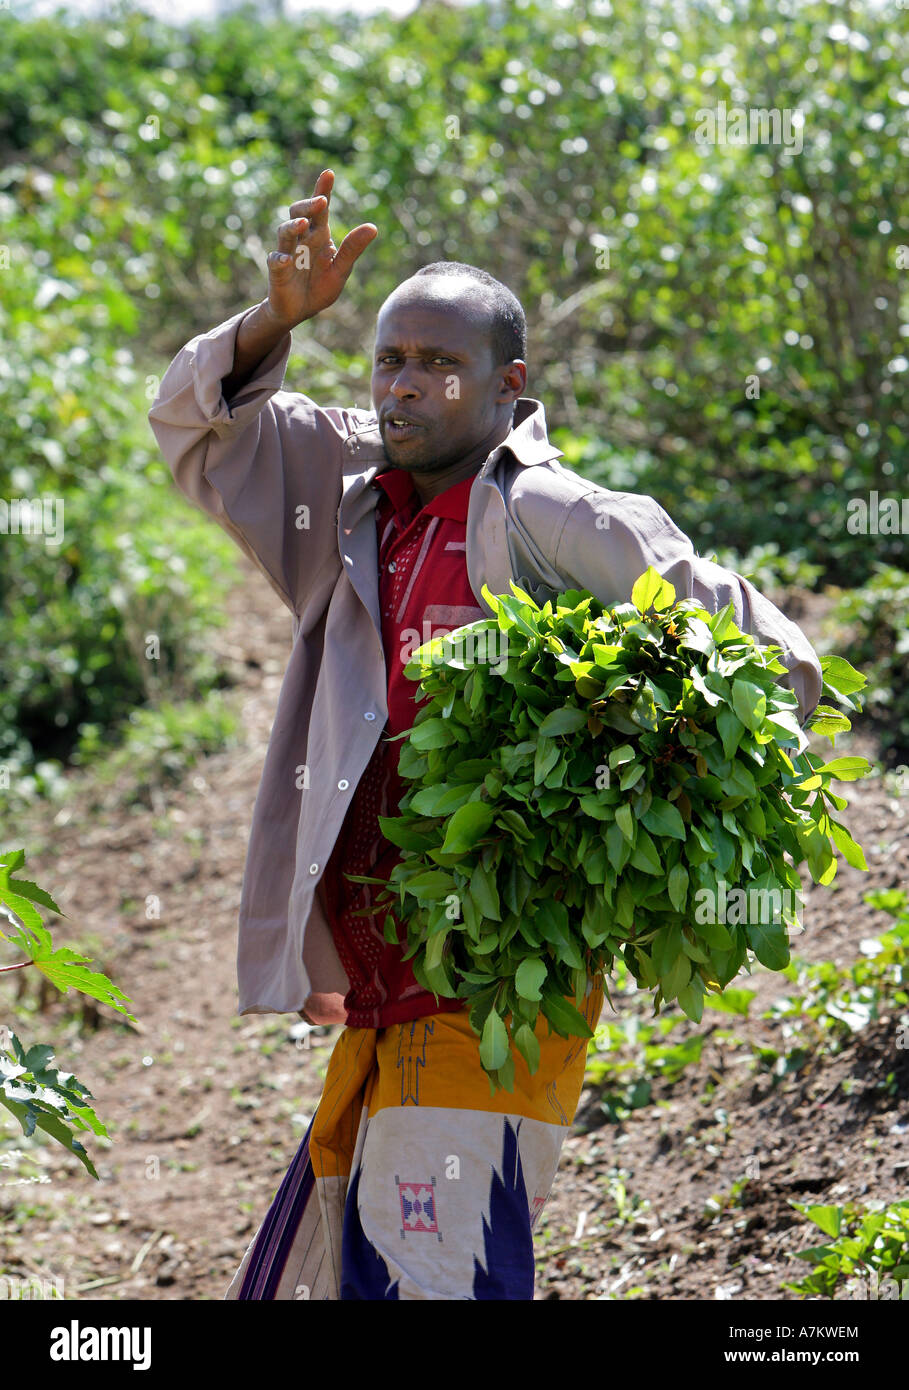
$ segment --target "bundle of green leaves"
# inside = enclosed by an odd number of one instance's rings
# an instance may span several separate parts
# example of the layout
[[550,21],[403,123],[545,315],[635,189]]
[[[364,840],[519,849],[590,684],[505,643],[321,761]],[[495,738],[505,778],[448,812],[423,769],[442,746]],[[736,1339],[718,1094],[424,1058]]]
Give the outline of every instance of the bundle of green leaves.
[[[641,988],[653,990],[654,1014],[669,1000],[699,1022],[707,990],[720,993],[754,957],[774,971],[789,964],[788,927],[797,925],[803,861],[818,884],[833,880],[837,848],[849,863],[866,868],[861,848],[831,812],[847,805],[829,783],[855,779],[871,769],[861,757],[824,761],[810,751],[797,717],[797,696],[779,683],[778,647],[763,646],[736,626],[731,604],[712,616],[697,600],[675,601],[675,589],[651,567],[634,585],[631,602],[607,608],[589,593],[573,589],[540,606],[512,582],[513,596],[483,592],[495,615],[422,645],[404,668],[428,698],[402,741],[399,772],[410,781],[397,817],[380,817],[381,829],[403,853],[370,913],[384,912],[385,939],[398,943],[401,919],[416,980],[438,996],[465,998],[492,1088],[513,1089],[515,1047],[533,1073],[539,1062],[538,1014],[561,1036],[592,1036],[581,1009],[591,976],[607,980],[620,955]],[[825,657],[823,694],[856,711],[864,677],[839,657]],[[850,727],[849,718],[830,705],[819,705],[808,725],[831,738]]]

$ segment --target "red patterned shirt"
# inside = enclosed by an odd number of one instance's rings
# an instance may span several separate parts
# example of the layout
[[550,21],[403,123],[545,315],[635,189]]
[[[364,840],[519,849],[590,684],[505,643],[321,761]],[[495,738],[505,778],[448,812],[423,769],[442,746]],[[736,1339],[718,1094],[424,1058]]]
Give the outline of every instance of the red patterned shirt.
[[[434,996],[415,981],[410,962],[403,962],[404,947],[386,942],[382,931],[386,911],[370,916],[353,916],[354,910],[374,904],[380,888],[351,882],[342,876],[346,872],[387,878],[402,852],[382,835],[377,816],[397,816],[401,797],[410,783],[398,775],[400,745],[386,740],[411,728],[424,699],[416,701],[417,683],[404,676],[404,666],[415,649],[433,637],[485,616],[469,585],[466,563],[466,526],[470,489],[477,475],[461,480],[423,506],[406,470],[390,469],[376,476],[372,484],[381,494],[376,510],[379,569],[379,595],[387,679],[388,719],[377,747],[357,786],[324,874],[325,894],[334,940],[351,985],[345,1000],[349,1026],[377,1028],[463,1007],[463,1002]],[[405,939],[399,918],[393,913],[400,941]]]

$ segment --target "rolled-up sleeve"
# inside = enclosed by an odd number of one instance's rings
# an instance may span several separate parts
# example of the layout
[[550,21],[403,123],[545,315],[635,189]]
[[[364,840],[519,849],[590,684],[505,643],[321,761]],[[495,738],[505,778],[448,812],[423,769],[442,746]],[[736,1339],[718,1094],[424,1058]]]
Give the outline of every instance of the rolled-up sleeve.
[[819,703],[823,681],[819,658],[804,633],[744,577],[696,554],[690,539],[676,526],[662,507],[651,497],[594,488],[577,499],[568,510],[556,550],[556,567],[572,575],[575,586],[588,590],[604,603],[628,602],[635,580],[651,565],[675,587],[677,597],[694,597],[712,614],[731,602],[738,626],[765,644],[774,644],[781,648],[779,659],[787,674],[779,676],[779,684],[794,691],[799,703],[799,721],[804,725]]
[[192,503],[211,515],[264,573],[289,608],[299,614],[320,568],[337,552],[337,513],[343,486],[342,445],[350,433],[361,425],[369,412],[319,407],[305,395],[281,390],[293,339],[288,333],[229,402],[223,397],[222,380],[232,371],[237,331],[247,309],[186,344],[169,365],[148,415],[150,426],[178,487]]

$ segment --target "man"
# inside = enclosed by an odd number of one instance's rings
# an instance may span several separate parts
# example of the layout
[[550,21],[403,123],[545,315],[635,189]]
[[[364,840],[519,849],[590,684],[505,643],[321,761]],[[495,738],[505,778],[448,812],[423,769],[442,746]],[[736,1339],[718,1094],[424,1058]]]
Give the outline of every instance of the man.
[[[714,612],[731,600],[740,626],[779,646],[804,722],[821,697],[821,667],[806,637],[742,577],[702,559],[653,499],[601,489],[558,464],[541,403],[526,397],[526,329],[519,301],[487,273],[459,263],[431,264],[397,287],[378,314],[372,377],[373,410],[317,407],[307,396],[281,391],[294,328],[333,303],[377,228],[363,223],[335,249],[327,219],[334,174],[326,169],[310,197],[292,205],[268,260],[268,296],[262,303],[193,340],[173,359],[148,418],[184,494],[215,517],[262,570],[293,615],[293,643],[255,807],[241,901],[238,966],[241,1013],[298,1011],[308,1023],[343,1023],[314,1121],[226,1295],[242,1299],[342,1298],[532,1299],[533,1229],[552,1182],[583,1083],[586,1045],[538,1030],[542,1062],[533,1077],[517,1058],[514,1091],[491,1095],[464,1007],[426,993],[366,910],[376,902],[371,888],[344,875],[386,878],[399,854],[378,831],[378,816],[396,814],[401,792],[395,735],[411,727],[418,705],[402,667],[415,644],[489,614],[480,589],[508,594],[510,578],[540,600],[569,587],[587,588],[604,602],[628,601],[633,581],[650,565]],[[602,988],[591,979],[584,1009],[592,1027],[600,1014]]]

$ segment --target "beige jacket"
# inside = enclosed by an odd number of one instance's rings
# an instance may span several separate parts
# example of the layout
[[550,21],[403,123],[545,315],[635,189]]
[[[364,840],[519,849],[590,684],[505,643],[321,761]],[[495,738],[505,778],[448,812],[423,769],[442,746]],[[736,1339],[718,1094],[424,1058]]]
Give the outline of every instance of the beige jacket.
[[[320,890],[321,877],[355,789],[378,741],[387,716],[385,663],[379,615],[374,476],[388,466],[373,410],[319,406],[306,396],[281,389],[292,342],[289,333],[228,406],[220,382],[231,371],[239,314],[193,339],[173,358],[148,416],[180,491],[217,520],[259,567],[293,615],[293,641],[253,814],[240,907],[238,953],[239,1014],[298,1011],[315,995],[344,995],[349,985],[331,939]],[[604,602],[628,601],[633,582],[650,564],[673,583],[679,596],[695,596],[712,612],[732,601],[741,628],[784,648],[785,684],[797,693],[803,723],[819,702],[822,677],[817,655],[802,632],[744,578],[701,557],[654,499],[597,486],[557,462],[561,452],[548,441],[543,405],[533,398],[518,399],[511,434],[486,460],[470,493],[466,553],[469,580],[479,607],[490,613],[480,591],[485,581],[493,594],[508,593],[511,577],[540,601],[563,588],[582,587]]]

